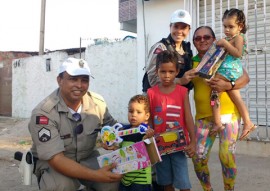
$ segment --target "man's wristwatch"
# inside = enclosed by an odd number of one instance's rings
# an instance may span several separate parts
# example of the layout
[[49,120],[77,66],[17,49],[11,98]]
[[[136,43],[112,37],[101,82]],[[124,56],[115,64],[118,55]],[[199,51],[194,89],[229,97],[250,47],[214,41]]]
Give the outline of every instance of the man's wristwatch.
[[232,87],[231,90],[234,89],[235,85],[235,81],[230,81]]

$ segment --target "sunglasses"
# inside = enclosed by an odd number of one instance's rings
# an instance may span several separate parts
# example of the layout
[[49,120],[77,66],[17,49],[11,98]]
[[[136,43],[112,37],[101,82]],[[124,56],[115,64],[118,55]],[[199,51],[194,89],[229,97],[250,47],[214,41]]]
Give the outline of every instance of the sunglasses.
[[[83,126],[84,125],[80,124],[76,126],[74,130],[76,135],[81,134],[83,131]],[[74,113],[72,116],[75,121],[77,122],[81,121],[81,115],[78,113]]]
[[205,35],[203,36],[196,36],[194,39],[194,41],[198,42],[202,40],[202,39],[207,40],[209,40],[214,37],[210,36],[211,35]]

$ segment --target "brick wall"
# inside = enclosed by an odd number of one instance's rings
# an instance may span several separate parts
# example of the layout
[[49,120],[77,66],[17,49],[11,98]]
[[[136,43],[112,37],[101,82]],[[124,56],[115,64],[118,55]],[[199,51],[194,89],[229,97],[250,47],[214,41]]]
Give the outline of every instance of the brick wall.
[[119,22],[122,22],[136,19],[137,17],[137,9],[136,0],[119,0]]

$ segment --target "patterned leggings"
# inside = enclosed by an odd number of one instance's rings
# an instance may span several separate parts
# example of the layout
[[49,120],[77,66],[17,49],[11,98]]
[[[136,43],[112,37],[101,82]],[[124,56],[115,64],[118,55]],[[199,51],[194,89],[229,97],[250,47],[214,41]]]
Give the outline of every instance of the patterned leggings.
[[[224,124],[225,127],[226,128],[219,133],[219,156],[222,168],[223,179],[224,185],[224,190],[229,191],[234,190],[235,179],[237,174],[237,169],[235,161],[235,157],[236,141],[238,137],[238,132],[240,125],[240,119],[237,119],[235,115],[229,115],[230,119]],[[195,121],[196,131],[196,155],[192,158],[193,162],[195,171],[204,191],[209,191],[213,190],[210,181],[210,175],[208,166],[208,162],[210,155],[211,149],[215,140],[216,136],[209,136],[209,131],[213,127],[212,118],[206,118]]]

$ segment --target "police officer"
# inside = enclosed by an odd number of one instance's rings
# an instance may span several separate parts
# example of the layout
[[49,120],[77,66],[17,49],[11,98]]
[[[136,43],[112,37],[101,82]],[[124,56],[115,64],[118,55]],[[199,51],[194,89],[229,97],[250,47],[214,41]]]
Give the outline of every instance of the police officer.
[[100,153],[95,149],[98,132],[103,125],[114,125],[116,122],[110,114],[105,102],[101,96],[88,90],[91,74],[87,62],[83,60],[74,58],[69,58],[61,64],[57,80],[59,88],[37,105],[33,111],[29,125],[29,129],[33,142],[31,150],[36,161],[35,172],[41,190],[55,190],[59,191],[66,190],[77,190],[81,185],[85,185],[88,190],[107,191],[118,191],[118,183],[122,176],[118,174],[113,174],[111,171],[115,165],[99,168],[96,158]]
[[[146,66],[146,71],[148,78],[148,82],[151,87],[158,84],[159,80],[156,71],[156,58],[159,53],[165,50],[173,51],[177,53],[178,57],[178,62],[180,66],[180,71],[177,77],[177,83],[185,86],[189,89],[192,89],[192,84],[186,82],[185,78],[181,79],[186,71],[192,69],[192,52],[190,47],[190,43],[183,40],[189,35],[191,23],[191,18],[190,14],[186,11],[181,9],[178,9],[172,13],[170,21],[170,33],[168,37],[161,40],[152,46],[149,52],[148,58]],[[148,88],[143,81],[143,92],[146,92]]]

